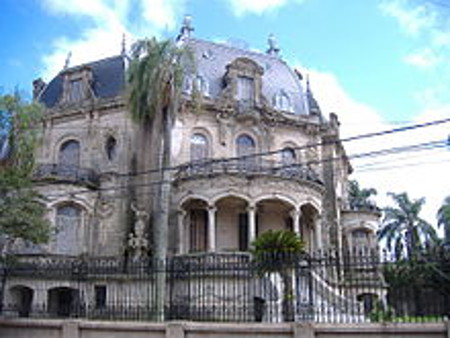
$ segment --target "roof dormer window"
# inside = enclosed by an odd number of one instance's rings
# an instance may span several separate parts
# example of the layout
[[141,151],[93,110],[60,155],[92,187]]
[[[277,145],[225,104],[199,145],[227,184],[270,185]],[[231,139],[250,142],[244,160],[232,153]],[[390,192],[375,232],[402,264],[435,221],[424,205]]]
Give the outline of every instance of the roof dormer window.
[[293,112],[293,108],[289,97],[284,91],[278,92],[280,93],[275,94],[273,98],[273,102],[274,108],[280,111],[289,112]]
[[255,92],[254,83],[254,79],[250,77],[244,76],[238,76],[237,81],[237,98],[241,105],[248,106],[253,106],[254,104]]
[[64,80],[63,89],[63,93],[61,103],[66,103],[70,104],[79,103],[94,96],[94,93],[91,87],[93,79],[92,71],[89,67],[85,66],[86,67],[71,70],[67,70],[63,75]]
[[81,78],[78,78],[70,80],[69,87],[68,98],[68,102],[73,103],[79,102],[83,100],[84,98],[83,84],[83,80]]

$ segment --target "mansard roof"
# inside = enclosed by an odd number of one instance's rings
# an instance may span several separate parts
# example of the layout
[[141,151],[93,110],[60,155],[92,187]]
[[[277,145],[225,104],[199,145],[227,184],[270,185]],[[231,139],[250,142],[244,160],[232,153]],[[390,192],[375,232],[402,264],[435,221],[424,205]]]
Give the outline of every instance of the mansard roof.
[[55,106],[61,98],[63,91],[63,82],[64,74],[68,73],[72,73],[85,68],[91,69],[92,75],[92,79],[91,88],[96,98],[112,98],[122,93],[125,83],[125,63],[124,56],[119,55],[84,64],[66,69],[60,72],[44,89],[39,98],[39,99],[47,108],[51,108]]
[[239,48],[231,46],[227,44],[221,44],[203,40],[190,38],[185,40],[187,45],[193,49],[196,57],[197,73],[206,79],[209,84],[209,94],[213,98],[219,94],[223,87],[223,77],[226,71],[226,66],[238,58],[247,58],[256,62],[264,71],[262,78],[262,93],[271,104],[275,95],[282,93],[287,94],[293,105],[293,112],[296,114],[307,114],[307,104],[302,85],[298,76],[287,64],[276,55],[271,55]]
[[[276,95],[288,95],[292,107],[290,111],[295,114],[308,114],[308,104],[306,95],[298,75],[282,60],[276,55],[270,55],[231,46],[198,39],[189,38],[185,42],[193,49],[196,58],[197,74],[207,81],[209,90],[209,96],[213,99],[217,97],[223,88],[223,78],[226,72],[226,67],[238,58],[247,58],[253,60],[263,69],[262,84],[262,94],[272,106]],[[71,73],[87,68],[91,70],[92,74],[91,88],[96,98],[111,98],[121,94],[125,85],[125,58],[122,54],[66,69],[60,72],[44,89],[39,99],[48,109],[57,105],[62,96],[64,81],[64,74]]]

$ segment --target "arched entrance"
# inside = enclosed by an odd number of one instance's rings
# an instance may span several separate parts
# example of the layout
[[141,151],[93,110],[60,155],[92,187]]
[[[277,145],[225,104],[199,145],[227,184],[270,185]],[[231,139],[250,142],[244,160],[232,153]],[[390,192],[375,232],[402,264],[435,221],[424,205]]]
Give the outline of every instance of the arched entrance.
[[182,210],[184,210],[183,231],[184,236],[179,240],[183,242],[182,248],[186,248],[186,252],[202,252],[207,251],[209,239],[208,232],[208,206],[206,202],[200,199],[190,199],[182,205]]
[[217,210],[217,242],[218,250],[223,251],[245,251],[249,250],[250,234],[249,205],[247,201],[240,197],[231,195],[222,198],[217,201],[215,205]]
[[312,205],[308,203],[301,206],[300,211],[300,234],[301,238],[305,241],[306,247],[306,251],[310,253],[314,252],[322,247],[321,229],[320,220],[320,216],[316,208]]
[[28,317],[31,311],[32,303],[33,302],[34,290],[26,286],[20,285],[12,286],[10,290],[13,306],[17,310],[19,317]]

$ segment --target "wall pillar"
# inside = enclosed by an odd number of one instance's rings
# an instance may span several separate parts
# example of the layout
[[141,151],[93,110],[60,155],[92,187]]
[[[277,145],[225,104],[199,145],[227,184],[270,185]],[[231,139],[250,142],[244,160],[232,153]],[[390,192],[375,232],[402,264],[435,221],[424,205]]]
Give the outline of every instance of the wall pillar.
[[185,218],[187,213],[184,209],[179,209],[177,213],[177,220],[178,240],[177,254],[182,254],[186,252],[186,245],[185,232],[186,228],[185,223]]
[[322,216],[319,214],[318,214],[315,219],[315,233],[316,249],[318,250],[322,250],[323,246],[323,242],[324,240],[322,237]]
[[302,213],[300,209],[295,209],[290,212],[290,217],[292,218],[293,222],[293,231],[299,236],[301,235],[300,230],[300,218]]
[[217,210],[215,206],[208,206],[208,224],[207,245],[207,251],[210,252],[215,252],[216,250],[216,212]]
[[248,248],[251,248],[251,243],[255,240],[256,236],[256,206],[254,205],[249,205],[247,209],[248,217]]

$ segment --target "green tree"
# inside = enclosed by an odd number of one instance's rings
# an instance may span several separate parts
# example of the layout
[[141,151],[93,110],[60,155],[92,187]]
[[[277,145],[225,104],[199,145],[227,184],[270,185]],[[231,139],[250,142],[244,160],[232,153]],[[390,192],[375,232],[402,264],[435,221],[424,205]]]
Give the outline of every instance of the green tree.
[[285,230],[269,230],[257,237],[253,242],[252,254],[259,274],[263,275],[267,273],[279,273],[283,283],[283,288],[282,315],[284,321],[294,321],[294,307],[293,300],[294,296],[293,283],[293,272],[301,257],[304,252],[305,245],[303,241],[298,235],[291,231]]
[[[153,242],[152,249],[154,264],[164,272],[167,249],[171,183],[170,178],[170,171],[165,168],[171,167],[171,132],[174,116],[180,110],[180,104],[184,74],[193,64],[193,59],[187,49],[176,45],[171,40],[159,41],[152,38],[138,41],[132,46],[132,58],[129,66],[127,83],[128,89],[128,103],[133,118],[141,124],[142,135],[144,153],[151,153],[153,169],[158,168],[158,176],[154,178],[160,182],[157,193],[152,202],[152,234]],[[165,279],[164,273],[158,273],[157,284],[157,298],[155,306],[159,321],[164,319]]]
[[348,194],[349,204],[352,209],[359,209],[363,208],[370,209],[374,209],[375,205],[370,199],[371,197],[376,195],[377,193],[376,189],[372,188],[361,188],[359,184],[356,180],[349,181]]
[[[43,197],[33,189],[31,178],[34,167],[34,154],[38,139],[37,124],[41,117],[41,107],[36,104],[30,104],[23,102],[19,95],[0,95],[0,147],[1,151],[0,166],[0,263],[7,258],[10,246],[19,239],[37,244],[48,241],[50,233],[50,225],[45,216],[46,212],[44,205],[40,201]],[[2,273],[0,284],[0,314],[3,308],[3,298],[6,281],[6,273]]]
[[442,226],[444,229],[444,244],[449,245],[450,243],[450,196],[447,196],[444,201],[442,205],[439,209],[437,214],[438,226]]
[[425,202],[424,197],[416,200],[411,200],[406,193],[394,194],[396,193],[387,193],[394,201],[397,206],[384,208],[384,216],[381,230],[377,233],[380,240],[386,240],[387,248],[390,250],[394,249],[395,255],[398,259],[402,257],[409,258],[413,258],[419,254],[424,249],[424,243],[433,243],[437,238],[436,233],[433,227],[419,216],[421,209]]
[[0,100],[0,130],[3,134],[3,139],[8,145],[9,149],[7,158],[3,158],[0,167],[0,234],[3,238],[2,254],[7,253],[8,246],[19,238],[36,244],[45,242],[49,239],[50,229],[49,221],[45,218],[46,210],[42,202],[42,196],[33,189],[32,178],[35,161],[34,155],[39,136],[37,127],[42,115],[42,109],[37,103],[25,103],[18,95],[1,95]]

